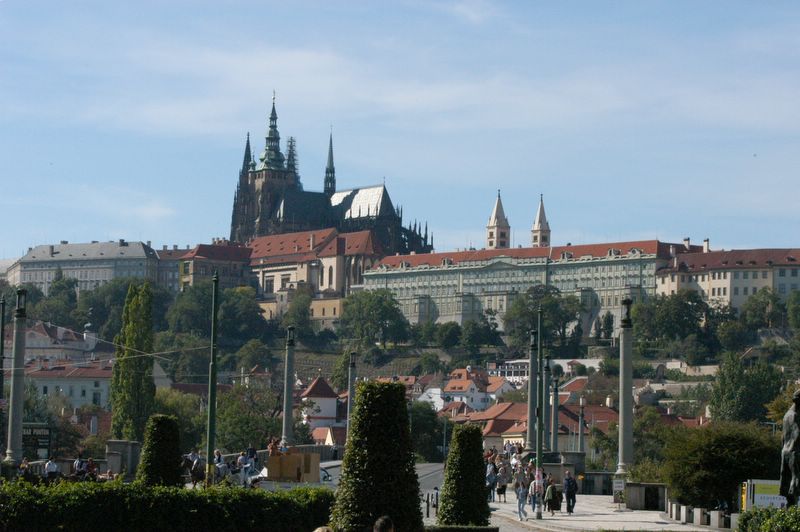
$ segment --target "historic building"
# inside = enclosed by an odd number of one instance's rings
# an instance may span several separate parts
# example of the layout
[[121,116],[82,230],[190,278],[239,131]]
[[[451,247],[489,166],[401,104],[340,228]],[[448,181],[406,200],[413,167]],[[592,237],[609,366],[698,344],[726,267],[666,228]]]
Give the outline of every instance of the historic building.
[[281,151],[274,97],[266,143],[257,161],[253,158],[248,134],[232,211],[230,241],[244,243],[260,236],[314,230],[335,227],[339,232],[373,231],[385,253],[429,252],[432,248],[432,237],[416,223],[403,228],[402,209],[393,205],[385,186],[380,185],[337,191],[331,134],[322,192],[305,191],[300,181],[295,138],[289,137],[286,157]]
[[488,310],[495,312],[502,328],[502,317],[514,299],[534,286],[542,284],[555,287],[563,293],[577,296],[583,304],[582,326],[584,333],[588,335],[595,320],[609,310],[618,324],[622,311],[622,301],[628,297],[636,301],[656,295],[656,272],[667,265],[678,251],[702,251],[701,246],[691,246],[687,240],[682,245],[647,240],[641,241],[543,247],[474,250],[388,256],[381,260],[376,267],[364,273],[363,289],[372,290],[386,288],[394,292],[404,314],[412,324],[430,321],[442,323],[452,321],[462,324],[469,320],[478,320]]
[[213,239],[211,244],[199,244],[192,249],[184,252],[180,259],[179,283],[181,291],[202,281],[211,281],[215,272],[218,276],[220,289],[250,285],[250,273],[249,268],[251,249],[241,245],[235,245],[223,239]]
[[800,290],[800,249],[759,249],[716,251],[710,251],[706,245],[703,252],[677,254],[669,264],[658,270],[656,288],[658,294],[665,295],[673,294],[682,289],[692,290],[700,294],[702,298],[710,303],[723,306],[728,304],[737,311],[750,296],[765,288],[772,289],[780,298],[785,298],[793,291]]

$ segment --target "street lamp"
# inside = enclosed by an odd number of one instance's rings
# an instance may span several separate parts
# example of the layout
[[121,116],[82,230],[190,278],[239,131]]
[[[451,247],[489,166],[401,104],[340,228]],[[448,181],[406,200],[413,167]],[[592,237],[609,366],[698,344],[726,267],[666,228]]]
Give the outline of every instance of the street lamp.
[[586,398],[584,394],[581,394],[579,401],[579,406],[578,437],[578,452],[584,452],[584,411],[586,403]]
[[22,441],[22,428],[24,393],[24,360],[26,345],[25,341],[27,314],[26,309],[27,291],[21,288],[17,290],[16,307],[14,315],[13,350],[13,364],[11,372],[11,380],[9,410],[8,435],[6,453],[4,464],[12,470],[18,466],[22,459],[23,450]]
[[[541,492],[544,485],[539,486],[536,479],[543,465],[543,449],[544,439],[543,435],[544,425],[543,420],[546,407],[546,394],[544,388],[545,376],[544,378],[542,351],[541,347],[542,335],[537,333],[535,340],[537,357],[536,358],[537,374],[538,378],[536,399],[537,403],[536,416],[536,470],[534,476],[534,480],[538,484],[535,487],[535,494],[537,501],[536,520],[542,520],[542,513],[543,495]],[[537,332],[542,330],[542,310],[540,305],[537,310]]]
[[353,412],[354,404],[355,383],[356,375],[356,364],[357,352],[351,351],[349,357],[348,393],[347,413],[346,436],[349,438],[351,418]]

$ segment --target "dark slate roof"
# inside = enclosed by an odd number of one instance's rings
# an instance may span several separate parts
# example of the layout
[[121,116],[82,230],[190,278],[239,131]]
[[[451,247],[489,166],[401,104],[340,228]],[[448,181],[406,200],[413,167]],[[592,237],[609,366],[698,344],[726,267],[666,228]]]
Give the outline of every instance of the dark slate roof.
[[330,205],[328,196],[320,192],[313,192],[290,189],[286,189],[275,213],[276,218],[281,221],[302,223],[305,225],[322,227],[327,226],[329,221]]

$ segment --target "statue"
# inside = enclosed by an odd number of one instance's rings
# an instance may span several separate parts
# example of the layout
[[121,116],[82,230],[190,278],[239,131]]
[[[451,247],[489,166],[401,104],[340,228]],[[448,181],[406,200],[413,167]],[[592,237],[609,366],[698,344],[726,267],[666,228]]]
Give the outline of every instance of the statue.
[[800,388],[793,395],[793,405],[786,413],[783,419],[783,444],[781,458],[780,494],[786,498],[788,507],[796,505],[800,490]]

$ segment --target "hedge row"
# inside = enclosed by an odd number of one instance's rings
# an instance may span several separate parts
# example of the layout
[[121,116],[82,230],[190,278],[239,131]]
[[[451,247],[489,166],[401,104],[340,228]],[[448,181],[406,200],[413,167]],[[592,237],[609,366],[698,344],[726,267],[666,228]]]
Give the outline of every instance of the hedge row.
[[141,484],[103,483],[59,483],[49,487],[32,485],[22,482],[0,484],[0,531],[99,530],[155,531],[162,530],[195,532],[199,530],[232,531],[268,531],[275,532],[309,530],[327,524],[334,499],[334,492],[326,488],[299,488],[287,491],[275,492],[253,489],[215,487],[208,490],[193,490],[171,487],[146,487]]
[[741,514],[738,525],[738,531],[743,532],[783,532],[800,530],[800,507],[794,506],[785,509],[769,508],[759,508],[747,511]]
[[434,526],[425,526],[425,532],[499,532],[499,527],[493,526],[470,526],[448,525],[438,525]]

